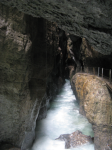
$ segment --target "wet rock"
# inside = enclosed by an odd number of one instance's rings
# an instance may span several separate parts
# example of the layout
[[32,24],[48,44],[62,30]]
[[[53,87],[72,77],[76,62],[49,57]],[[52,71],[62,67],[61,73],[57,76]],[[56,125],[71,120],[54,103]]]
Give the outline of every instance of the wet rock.
[[[20,12],[15,8],[8,7],[0,4],[0,142],[6,142],[14,145],[24,150],[31,146],[35,137],[35,130],[36,122],[37,118],[41,119],[46,116],[47,109],[50,97],[52,97],[57,89],[58,79],[60,75],[63,75],[59,72],[59,68],[62,70],[59,63],[60,58],[56,61],[55,68],[58,68],[56,71],[52,71],[54,66],[54,62],[56,54],[55,53],[59,46],[59,40],[58,29],[57,25],[46,20],[42,18],[35,18]],[[51,79],[50,72],[54,72],[54,78]],[[46,86],[49,89],[46,93]],[[50,78],[48,81],[48,76],[50,76]],[[49,86],[52,84],[54,86]],[[64,50],[63,48],[62,54]]]
[[63,134],[59,136],[60,137],[55,140],[58,140],[65,141],[65,147],[66,149],[70,148],[70,134]]
[[71,85],[73,90],[80,105],[80,113],[84,115],[88,118],[89,122],[92,123],[94,132],[94,138],[95,150],[101,150],[106,149],[107,145],[112,149],[112,126],[111,128],[112,122],[112,104],[111,95],[106,86],[106,83],[98,77],[97,76],[85,74],[78,73],[74,75],[71,80]]
[[55,140],[58,140],[65,141],[65,149],[74,148],[78,146],[80,146],[84,144],[89,142],[92,143],[93,141],[93,139],[89,136],[87,136],[83,134],[82,133],[82,132],[78,130],[76,131],[71,134],[63,134],[59,136],[60,137]]

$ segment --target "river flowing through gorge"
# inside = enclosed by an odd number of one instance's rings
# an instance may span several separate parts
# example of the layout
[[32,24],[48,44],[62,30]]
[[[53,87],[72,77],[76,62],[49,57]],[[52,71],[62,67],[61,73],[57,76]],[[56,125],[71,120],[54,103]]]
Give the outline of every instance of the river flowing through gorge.
[[[84,134],[93,137],[94,135],[92,128],[92,126],[85,117],[80,114],[79,113],[79,106],[71,88],[70,81],[68,80],[66,80],[66,82],[60,92],[51,103],[50,105],[50,109],[48,110],[47,117],[44,119],[40,121],[38,121],[36,129],[36,138],[32,147],[31,150],[64,150],[65,148],[65,143],[64,141],[54,140],[57,138],[62,134],[70,134],[76,131],[77,130],[81,131]],[[94,150],[94,144],[88,143],[86,144],[85,144],[75,148],[71,148],[70,150]]]

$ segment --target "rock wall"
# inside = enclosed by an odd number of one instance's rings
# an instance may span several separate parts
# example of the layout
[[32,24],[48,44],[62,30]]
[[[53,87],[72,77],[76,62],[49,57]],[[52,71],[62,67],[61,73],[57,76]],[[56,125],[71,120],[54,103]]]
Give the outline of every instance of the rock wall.
[[20,1],[14,0],[1,0],[0,3],[14,7],[15,7],[19,10],[27,14],[29,14],[35,17],[41,17],[45,18],[50,21],[56,22],[59,26],[61,28],[65,31],[69,32],[68,33],[76,35],[80,37],[85,37],[94,48],[99,52],[108,55],[106,54],[111,54],[112,50],[112,18],[110,17],[112,13],[112,1],[110,0],[92,0],[94,1],[88,0],[52,0],[37,0],[31,0],[33,1],[25,0],[18,0]]
[[[109,59],[109,63],[106,63],[106,67],[109,64],[111,68],[111,57],[106,57],[102,59],[103,56],[93,51],[95,50],[106,55],[111,54],[112,50],[112,35],[111,31],[112,27],[112,19],[109,17],[112,13],[112,2],[108,0],[104,1],[95,0],[93,1],[88,0],[86,1],[81,0],[75,1],[62,0],[58,1],[52,1],[48,0],[46,1],[40,0],[36,1],[22,0],[18,1],[14,0],[1,0],[0,11],[0,130],[0,142],[5,142],[10,143],[24,150],[32,144],[35,134],[35,130],[36,120],[45,117],[49,101],[62,85],[64,82],[63,78],[65,74],[64,70],[65,62],[67,55],[66,48],[68,39],[69,49],[73,46],[75,51],[74,55],[80,66],[80,61],[83,61],[87,66],[91,61],[89,57],[93,56],[92,61],[96,60],[95,57],[101,58],[103,63],[103,61]],[[111,140],[111,130],[110,123],[103,123],[103,120],[98,124],[92,120],[90,115],[90,120],[93,124],[96,139],[95,143],[96,149],[100,150],[100,145],[106,149],[108,145],[111,147],[111,143],[109,137]],[[43,17],[48,20],[56,22],[60,28],[76,36],[71,36],[73,43],[70,42],[64,31],[60,30],[55,23],[52,23],[39,17]],[[81,38],[78,37],[85,37],[93,48],[87,44],[83,38],[81,48],[80,50]],[[100,104],[104,105],[105,110],[109,110],[111,105]],[[87,114],[87,118],[89,116],[83,108],[83,113]],[[110,97],[105,103],[110,103]],[[97,64],[100,60],[96,61],[92,64]],[[7,5],[12,7],[3,6],[3,4]],[[100,110],[104,115],[103,109]],[[80,84],[83,85],[83,79]],[[82,53],[78,54],[81,49]],[[108,117],[111,116],[109,111]],[[103,114],[103,119],[106,118]]]
[[66,62],[67,62],[66,68],[67,76],[68,77],[70,73],[71,69],[67,69],[72,67],[68,67],[70,66],[74,66],[74,73],[77,72],[81,71],[81,69],[86,72],[93,73],[93,66],[94,68],[94,73],[97,74],[98,74],[98,67],[100,67],[100,71],[99,72],[101,77],[102,72],[101,68],[105,68],[104,69],[103,73],[105,77],[109,78],[109,69],[111,68],[112,64],[112,55],[104,55],[95,50],[85,38],[82,38],[72,35],[69,34],[67,37],[67,50],[68,54]]
[[100,67],[108,69],[110,69],[112,65],[112,60],[111,62],[112,58],[112,55],[104,55],[96,51],[85,38],[82,38],[82,41],[80,46],[80,50],[77,52],[79,52],[79,56],[80,60],[82,60],[84,67]]
[[74,75],[71,80],[71,85],[74,92],[79,102],[80,106],[80,113],[84,115],[88,118],[89,122],[92,123],[94,132],[94,138],[95,150],[103,150],[103,149],[107,150],[112,149],[112,100],[111,95],[108,90],[106,86],[106,83],[96,76],[78,73]]
[[[56,52],[59,46],[60,46],[59,42],[60,38],[58,29],[57,25],[46,20],[41,18],[35,18],[18,11],[16,8],[7,7],[3,5],[0,5],[0,142],[8,143],[16,146],[17,147],[21,147],[22,150],[26,150],[32,143],[34,139],[35,135],[35,127],[38,114],[40,114],[41,118],[46,116],[46,112],[49,100],[46,90],[49,82],[47,82],[48,78],[50,75],[54,67],[54,63],[56,58]],[[44,112],[39,113],[40,108],[44,107]],[[57,70],[57,78],[61,75]],[[59,58],[57,62],[59,62]]]
[[36,99],[31,99],[29,87],[29,81],[31,77],[31,70],[30,63],[31,65],[30,56],[32,42],[29,38],[28,34],[26,32],[26,28],[27,26],[25,20],[24,21],[25,16],[23,13],[19,12],[15,9],[4,7],[0,5],[0,57],[0,136],[0,141],[14,144],[19,147],[21,146],[28,132],[29,132],[30,136],[33,136],[34,126],[34,124],[33,124],[35,119],[37,115],[37,110],[36,109],[40,102]]

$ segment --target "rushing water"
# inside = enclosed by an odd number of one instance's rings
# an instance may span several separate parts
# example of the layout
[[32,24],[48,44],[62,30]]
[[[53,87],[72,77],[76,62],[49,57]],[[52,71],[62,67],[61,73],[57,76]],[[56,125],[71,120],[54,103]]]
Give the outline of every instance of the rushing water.
[[[36,139],[33,146],[31,150],[65,150],[65,142],[63,141],[54,140],[57,138],[62,134],[70,134],[75,131],[78,130],[80,130],[83,134],[93,136],[92,126],[91,125],[85,117],[80,114],[79,113],[79,107],[70,85],[70,81],[68,80],[66,80],[66,82],[64,86],[60,92],[51,104],[51,106],[50,110],[49,110],[46,118],[38,122],[36,132]],[[84,144],[86,145],[78,146],[80,147],[69,149],[72,150],[94,150],[94,145],[92,144]]]

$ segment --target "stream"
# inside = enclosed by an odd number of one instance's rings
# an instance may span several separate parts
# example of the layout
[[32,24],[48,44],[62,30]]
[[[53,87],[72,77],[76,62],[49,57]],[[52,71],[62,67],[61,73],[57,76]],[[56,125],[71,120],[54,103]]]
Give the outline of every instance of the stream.
[[[44,119],[40,121],[38,121],[36,129],[36,138],[32,147],[31,150],[65,150],[65,142],[63,141],[54,140],[57,138],[62,134],[70,134],[76,131],[76,130],[80,130],[83,134],[92,136],[93,138],[94,134],[92,128],[92,126],[85,117],[80,114],[79,113],[79,106],[74,95],[70,85],[70,81],[68,80],[66,80],[66,82],[60,92],[51,103],[50,105],[50,109],[48,110],[47,117]],[[94,144],[87,143],[76,148],[72,148],[68,150],[94,150]]]

